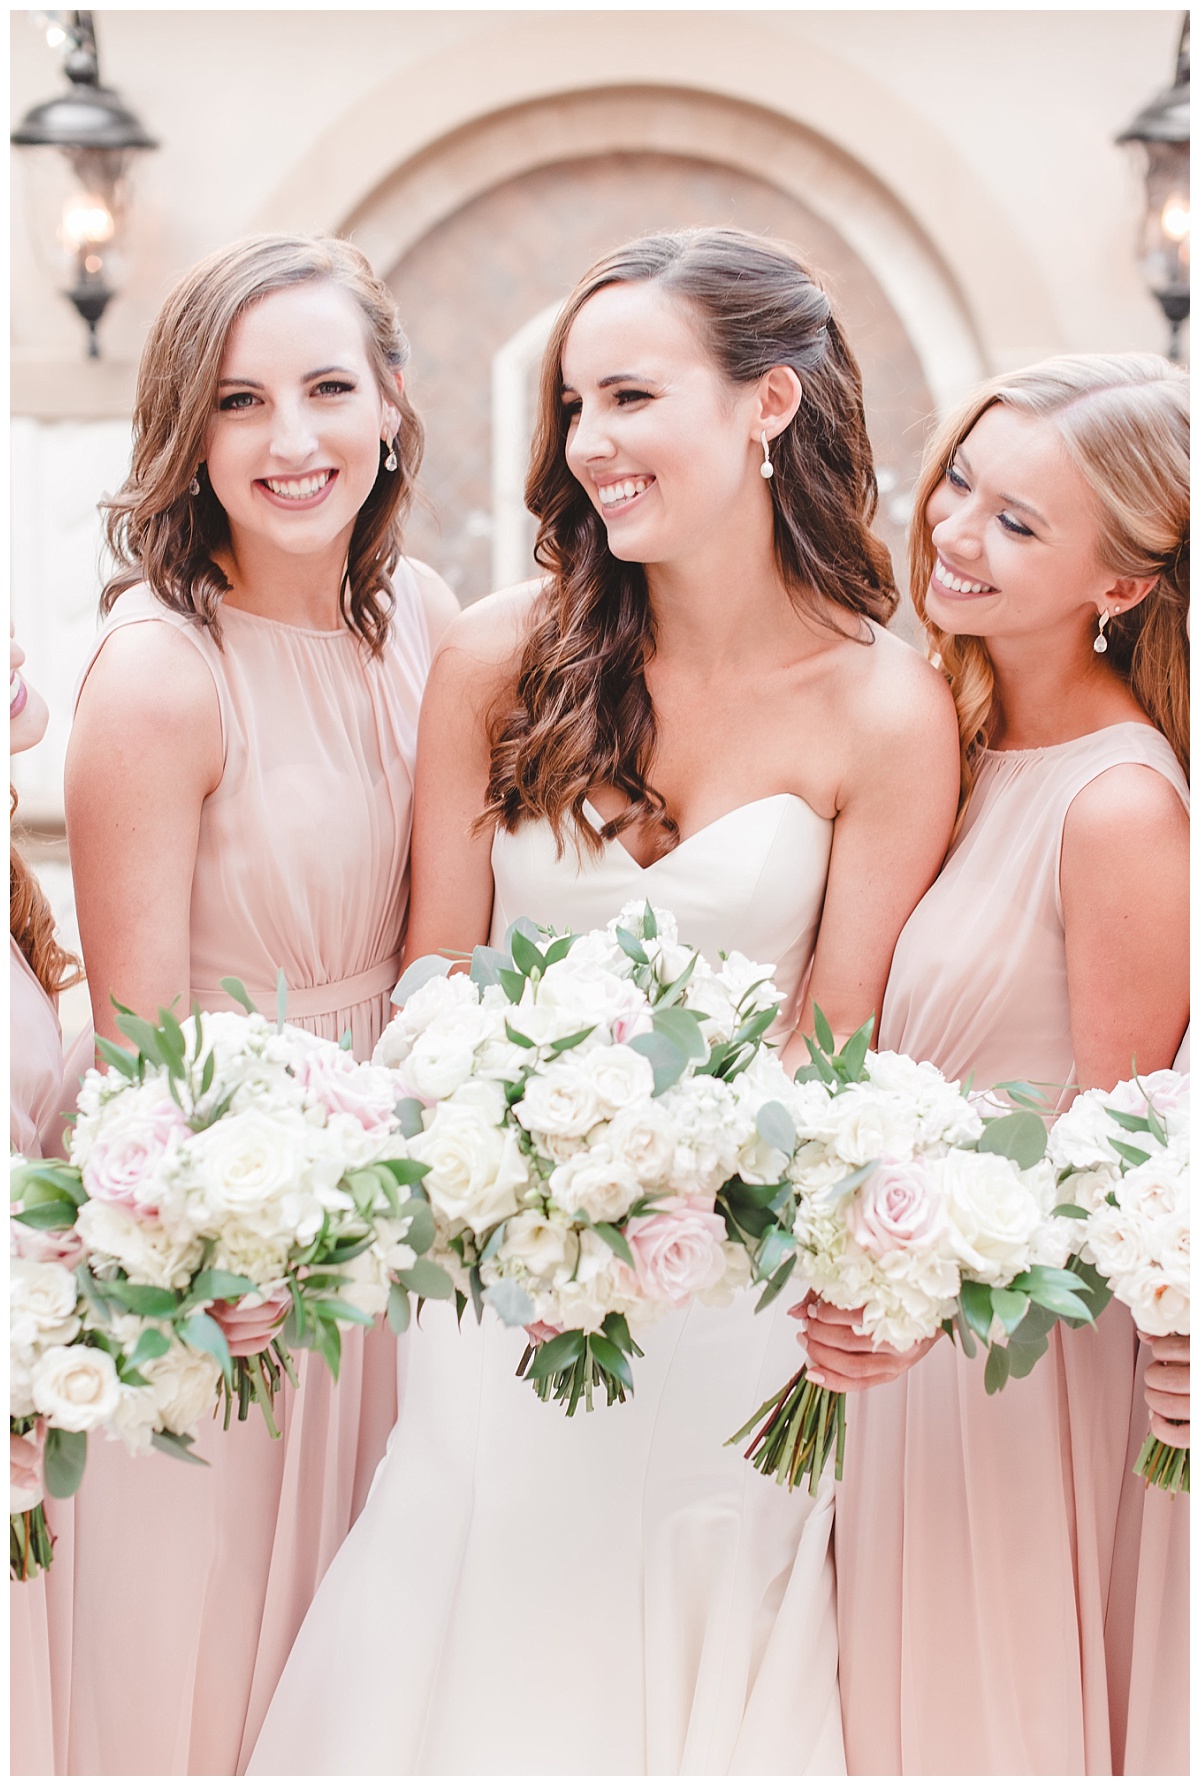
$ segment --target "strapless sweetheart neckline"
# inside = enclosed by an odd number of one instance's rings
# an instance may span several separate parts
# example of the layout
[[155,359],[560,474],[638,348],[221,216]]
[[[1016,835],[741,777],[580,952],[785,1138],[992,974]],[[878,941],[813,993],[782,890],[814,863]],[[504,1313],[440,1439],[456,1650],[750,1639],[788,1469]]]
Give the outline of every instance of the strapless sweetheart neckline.
[[[634,869],[647,874],[664,862],[676,857],[681,850],[733,818],[740,816],[756,808],[784,801],[793,801],[809,813],[818,824],[829,825],[833,821],[823,818],[803,797],[788,791],[784,791],[740,804],[726,811],[680,840],[673,848],[647,864],[640,864],[618,837],[602,840],[606,849],[618,849]],[[584,809],[599,831],[607,822],[590,800],[584,799]]]

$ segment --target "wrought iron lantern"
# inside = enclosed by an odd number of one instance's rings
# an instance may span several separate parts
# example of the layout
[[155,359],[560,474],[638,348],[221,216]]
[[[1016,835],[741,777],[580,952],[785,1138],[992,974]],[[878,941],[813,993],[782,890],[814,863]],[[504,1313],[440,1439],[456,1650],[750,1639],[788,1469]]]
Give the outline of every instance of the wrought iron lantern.
[[1190,312],[1190,29],[1185,15],[1178,52],[1174,84],[1146,105],[1116,141],[1140,146],[1144,164],[1146,203],[1142,227],[1139,263],[1146,282],[1170,324],[1169,357],[1179,360],[1181,329]]
[[88,329],[87,355],[99,358],[98,324],[117,288],[129,213],[129,169],[135,154],[159,146],[115,92],[101,85],[92,13],[67,12],[40,15],[50,43],[65,43],[64,66],[69,91],[32,108],[11,133],[11,143],[27,151],[32,176],[33,228],[51,235],[46,210],[56,217],[53,250],[44,239],[42,259],[50,259],[57,277],[67,280],[62,293],[73,305]]

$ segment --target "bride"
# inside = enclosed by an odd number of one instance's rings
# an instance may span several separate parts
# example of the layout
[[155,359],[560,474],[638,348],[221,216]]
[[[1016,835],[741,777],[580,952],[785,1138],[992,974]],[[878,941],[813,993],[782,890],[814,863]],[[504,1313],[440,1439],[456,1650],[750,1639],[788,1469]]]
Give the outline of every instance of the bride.
[[[420,737],[408,957],[498,939],[519,914],[582,930],[608,922],[633,897],[674,910],[682,939],[772,962],[785,999],[778,1035],[793,1065],[816,1000],[843,1037],[879,1007],[897,933],[938,870],[955,816],[958,730],[946,683],[884,626],[897,604],[886,551],[867,531],[876,495],[858,370],[823,290],[788,248],[738,231],[702,230],[637,240],[594,266],[568,299],[547,348],[529,488],[545,581],[488,598],[453,623],[429,681]],[[402,1412],[364,1511],[326,1577],[293,1650],[249,1769],[250,1773],[844,1773],[830,1541],[832,1493],[786,1495],[722,1443],[795,1364],[794,1338],[779,1305],[758,1317],[748,1295],[726,1308],[691,1307],[651,1333],[632,1402],[565,1419],[514,1376],[525,1336],[431,1304],[403,1354]]]

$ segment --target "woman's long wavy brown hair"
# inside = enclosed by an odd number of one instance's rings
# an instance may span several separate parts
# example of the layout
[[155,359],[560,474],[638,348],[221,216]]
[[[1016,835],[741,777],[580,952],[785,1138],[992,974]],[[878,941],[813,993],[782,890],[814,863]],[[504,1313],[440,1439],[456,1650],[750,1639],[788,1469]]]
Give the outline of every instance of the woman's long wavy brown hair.
[[915,493],[909,551],[912,600],[953,692],[958,715],[961,751],[960,820],[973,786],[980,752],[986,747],[993,706],[994,672],[983,638],[945,633],[927,618],[926,599],[936,555],[926,517],[927,506],[957,452],[981,416],[997,402],[1051,423],[1095,497],[1100,561],[1118,576],[1158,578],[1147,598],[1109,621],[1107,662],[1122,674],[1148,718],[1165,736],[1187,774],[1190,760],[1190,681],[1188,623],[1190,592],[1190,437],[1187,375],[1159,355],[1147,354],[1059,356],[988,381],[932,437]]
[[[229,543],[228,521],[212,490],[203,461],[228,338],[243,311],[266,296],[310,281],[325,280],[342,288],[356,301],[363,315],[368,353],[382,393],[400,410],[401,427],[393,445],[399,462],[395,473],[383,468],[389,445],[381,441],[379,471],[353,531],[341,593],[345,621],[375,656],[386,642],[394,600],[391,576],[402,550],[402,523],[410,505],[423,447],[422,425],[405,395],[397,393],[394,374],[408,362],[409,349],[391,293],[358,249],[341,239],[317,236],[255,235],[213,253],[188,272],[172,290],[150,331],[140,365],[133,423],[134,443],[131,471],[118,493],[104,503],[107,540],[119,568],[104,589],[100,609],[106,614],[122,591],[144,580],[166,607],[195,618],[220,642],[219,607],[229,585],[213,554]],[[201,484],[198,496],[189,492],[194,477]]]
[[37,879],[18,849],[11,828],[17,805],[16,791],[10,784],[10,933],[35,976],[53,1001],[59,993],[82,980],[83,970],[78,958],[63,948],[57,940],[52,909]]
[[[568,297],[544,352],[526,503],[540,522],[534,557],[549,575],[520,659],[514,686],[493,717],[486,806],[480,820],[512,831],[525,818],[546,818],[562,849],[566,814],[590,849],[647,819],[674,835],[677,828],[649,777],[655,743],[655,718],[643,671],[655,641],[644,566],[611,555],[603,522],[567,465],[561,360],[567,335],[578,312],[599,290],[617,283],[652,281],[689,310],[720,372],[734,385],[752,384],[775,366],[790,365],[802,378],[804,394],[798,417],[772,442],[775,555],[796,607],[831,626],[831,608],[857,620],[866,641],[865,617],[886,624],[898,603],[887,548],[868,531],[878,496],[863,407],[861,376],[824,289],[789,246],[731,229],[698,229],[637,239],[595,263]],[[622,790],[630,804],[598,832],[583,811],[588,789],[601,783]]]

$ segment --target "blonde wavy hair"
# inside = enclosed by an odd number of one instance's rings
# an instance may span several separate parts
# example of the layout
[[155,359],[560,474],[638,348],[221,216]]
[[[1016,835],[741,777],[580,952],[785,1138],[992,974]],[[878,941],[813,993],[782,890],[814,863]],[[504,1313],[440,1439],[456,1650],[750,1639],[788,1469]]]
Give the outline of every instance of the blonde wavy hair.
[[1158,578],[1146,599],[1109,621],[1107,662],[1121,673],[1148,718],[1167,738],[1186,773],[1189,769],[1190,694],[1188,620],[1190,582],[1188,377],[1181,369],[1155,354],[1059,356],[989,381],[964,402],[931,439],[915,493],[908,557],[913,604],[951,687],[958,715],[961,752],[960,818],[971,792],[980,751],[986,746],[994,692],[993,666],[983,638],[945,633],[928,619],[925,600],[936,557],[925,513],[958,449],[984,413],[996,403],[1054,424],[1065,450],[1096,498],[1099,558],[1117,576]]
[[[381,391],[399,410],[402,424],[393,443],[381,443],[376,482],[357,516],[341,589],[345,621],[375,656],[387,641],[393,597],[390,575],[402,553],[402,523],[409,507],[423,448],[422,424],[393,376],[408,362],[409,350],[392,294],[357,247],[336,237],[256,234],[215,252],[192,268],[172,289],[151,329],[140,363],[134,414],[134,447],[130,474],[117,494],[105,502],[107,541],[119,568],[104,588],[100,610],[106,614],[122,591],[144,580],[165,606],[199,621],[220,643],[219,607],[229,585],[213,554],[228,543],[228,520],[209,483],[203,460],[226,344],[244,310],[270,294],[313,281],[326,281],[346,291],[362,312],[367,351]],[[390,449],[399,462],[394,473],[383,468]]]

